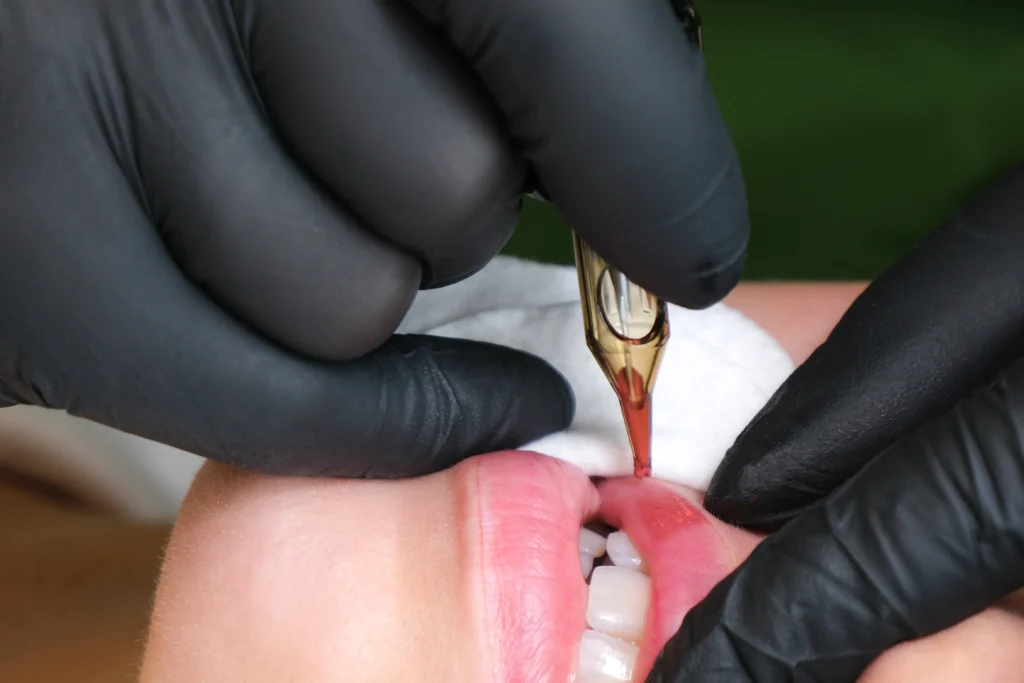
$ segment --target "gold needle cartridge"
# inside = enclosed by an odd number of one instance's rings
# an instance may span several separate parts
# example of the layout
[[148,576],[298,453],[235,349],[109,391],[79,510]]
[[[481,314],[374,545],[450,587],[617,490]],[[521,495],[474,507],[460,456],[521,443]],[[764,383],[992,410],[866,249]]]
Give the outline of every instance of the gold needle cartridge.
[[652,392],[664,347],[669,337],[669,327],[666,305],[663,301],[630,281],[621,273],[607,264],[582,238],[574,234],[575,255],[580,288],[587,345],[618,396],[634,459],[634,473],[639,479],[651,475]]
[[[670,336],[666,303],[630,281],[621,273],[613,268],[580,237],[574,233],[574,247],[580,287],[587,344],[618,396],[634,459],[634,473],[639,479],[651,475],[652,392],[664,348]],[[702,21],[691,0],[672,0],[673,8],[692,44],[703,53]]]

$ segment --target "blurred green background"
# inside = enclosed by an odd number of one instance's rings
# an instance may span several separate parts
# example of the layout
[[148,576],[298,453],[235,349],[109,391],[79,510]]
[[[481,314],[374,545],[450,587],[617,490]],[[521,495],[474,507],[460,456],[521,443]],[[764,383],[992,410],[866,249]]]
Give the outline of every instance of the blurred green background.
[[[697,0],[703,19],[708,68],[718,99],[738,149],[748,189],[753,233],[745,276],[749,279],[859,279],[876,277],[979,188],[1024,156],[1024,3],[949,0],[837,3],[804,1]],[[554,208],[530,202],[506,252],[545,261],[572,262],[571,237]]]

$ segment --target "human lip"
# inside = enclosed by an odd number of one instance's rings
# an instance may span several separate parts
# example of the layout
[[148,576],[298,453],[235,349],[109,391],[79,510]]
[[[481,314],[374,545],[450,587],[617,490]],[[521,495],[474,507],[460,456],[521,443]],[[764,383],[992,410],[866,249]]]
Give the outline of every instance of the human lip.
[[652,596],[634,681],[643,681],[650,671],[658,654],[680,627],[687,612],[705,598],[712,588],[737,565],[756,543],[755,537],[745,538],[732,533],[727,540],[722,533],[726,527],[703,509],[699,494],[691,489],[650,479],[638,480],[630,476],[604,480],[598,487],[601,501],[599,515],[602,520],[626,533],[649,568],[652,580]]
[[[703,599],[714,585],[739,562],[734,549],[720,535],[721,524],[703,510],[696,492],[652,480],[618,477],[595,484],[577,467],[535,453],[509,452],[476,458],[457,468],[474,493],[466,498],[477,502],[468,513],[471,533],[476,534],[469,560],[483,579],[473,598],[486,661],[487,679],[496,683],[516,683],[520,681],[564,683],[576,680],[582,637],[588,632],[587,647],[601,647],[602,634],[596,634],[588,623],[588,587],[581,571],[581,526],[596,518],[626,533],[651,573],[649,606],[640,626],[643,634],[630,681],[643,681],[659,652],[678,629],[687,611]],[[623,633],[632,633],[636,626],[625,624]]]
[[568,463],[534,453],[504,452],[466,460],[455,468],[467,537],[463,547],[468,576],[482,579],[468,587],[471,614],[476,618],[482,657],[481,680],[490,683],[565,683],[573,679],[580,636],[586,628],[587,586],[581,574],[579,560],[579,531],[584,521],[596,517],[600,503],[598,491],[583,471]]

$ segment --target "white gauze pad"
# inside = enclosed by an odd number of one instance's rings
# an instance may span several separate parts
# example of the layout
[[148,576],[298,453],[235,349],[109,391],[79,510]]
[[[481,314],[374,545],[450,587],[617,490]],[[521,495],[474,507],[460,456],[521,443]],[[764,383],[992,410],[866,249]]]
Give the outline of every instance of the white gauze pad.
[[[494,342],[528,352],[547,360],[567,378],[576,395],[577,413],[569,429],[523,447],[574,463],[592,475],[606,476],[632,474],[632,458],[617,397],[586,347],[575,270],[568,267],[544,265],[502,257],[471,278],[448,289],[422,292],[401,331]],[[721,304],[699,312],[670,306],[671,335],[654,389],[652,449],[653,476],[704,490],[722,457],[743,428],[793,370],[793,363],[779,344],[744,315]]]

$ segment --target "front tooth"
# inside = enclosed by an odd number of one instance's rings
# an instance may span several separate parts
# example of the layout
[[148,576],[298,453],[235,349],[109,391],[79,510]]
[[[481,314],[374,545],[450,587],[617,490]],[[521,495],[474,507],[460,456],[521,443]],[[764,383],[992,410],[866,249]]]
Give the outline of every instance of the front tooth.
[[577,683],[614,683],[631,681],[639,654],[639,647],[593,630],[588,630],[584,632],[579,651],[578,672]]
[[646,616],[651,598],[651,582],[650,577],[628,568],[608,565],[594,568],[590,583],[590,590],[587,609],[587,623],[594,630],[632,642],[641,642],[643,635]]
[[580,555],[581,567],[584,578],[588,578],[593,568],[595,559],[588,554],[581,552]]
[[606,541],[605,537],[585,527],[581,527],[580,534],[580,552],[594,558],[599,557],[605,553],[606,547]]
[[618,531],[609,535],[607,539],[607,551],[609,558],[615,566],[626,567],[646,573],[647,568],[640,555],[628,537],[624,532]]

